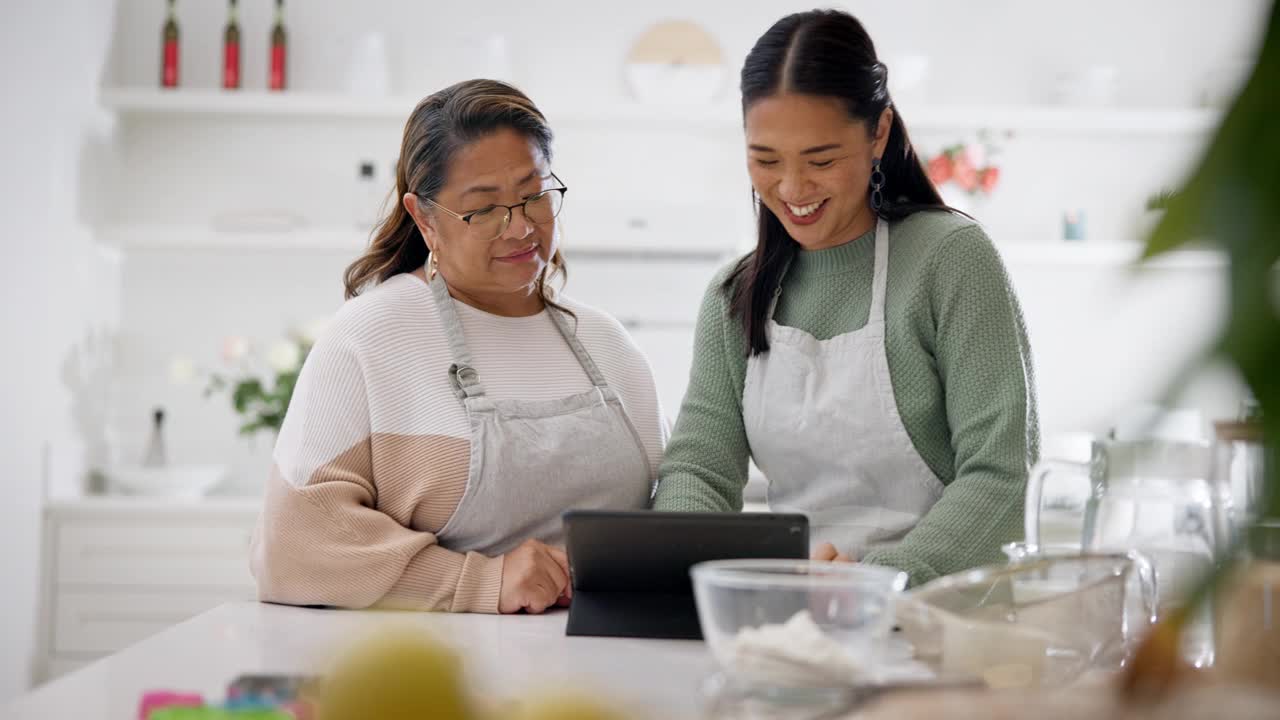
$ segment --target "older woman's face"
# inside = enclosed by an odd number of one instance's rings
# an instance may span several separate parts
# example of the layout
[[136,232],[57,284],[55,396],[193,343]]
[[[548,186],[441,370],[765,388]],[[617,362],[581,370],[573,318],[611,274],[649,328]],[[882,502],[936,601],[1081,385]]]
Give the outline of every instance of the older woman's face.
[[[530,294],[536,292],[537,282],[558,244],[555,220],[541,224],[530,221],[521,207],[512,208],[510,223],[497,237],[486,231],[480,217],[473,218],[471,225],[423,201],[418,210],[427,216],[423,233],[437,261],[440,272],[451,287],[475,295]],[[433,201],[461,216],[495,207],[515,205],[548,188],[556,186],[545,158],[534,142],[513,130],[502,129],[475,141],[460,150],[452,161],[445,184]],[[490,218],[504,214],[503,207],[496,207]]]

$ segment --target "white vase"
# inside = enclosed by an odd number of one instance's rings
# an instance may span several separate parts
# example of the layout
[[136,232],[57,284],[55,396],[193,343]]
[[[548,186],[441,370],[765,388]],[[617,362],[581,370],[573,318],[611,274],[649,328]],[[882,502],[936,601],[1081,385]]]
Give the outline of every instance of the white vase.
[[386,37],[382,33],[370,31],[362,34],[355,41],[346,72],[347,91],[351,94],[361,96],[385,96],[391,92],[391,64]]

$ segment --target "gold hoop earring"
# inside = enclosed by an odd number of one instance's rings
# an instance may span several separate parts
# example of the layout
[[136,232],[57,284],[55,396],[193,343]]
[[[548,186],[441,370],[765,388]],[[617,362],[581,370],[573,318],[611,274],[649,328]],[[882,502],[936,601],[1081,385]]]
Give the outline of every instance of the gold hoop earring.
[[438,266],[437,255],[434,251],[429,254],[427,265],[427,278],[428,282],[434,279],[438,271]]

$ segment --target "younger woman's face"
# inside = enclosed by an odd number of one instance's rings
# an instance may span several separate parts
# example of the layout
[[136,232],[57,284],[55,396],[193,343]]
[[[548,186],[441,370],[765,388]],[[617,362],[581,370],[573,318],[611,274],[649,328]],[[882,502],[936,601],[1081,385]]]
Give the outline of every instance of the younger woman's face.
[[872,133],[864,121],[849,116],[842,101],[831,97],[786,93],[758,100],[746,111],[745,122],[749,172],[752,184],[762,203],[777,216],[791,237],[806,251],[832,247],[852,240],[875,224],[867,198],[874,158],[881,157],[888,139],[893,110],[885,110]]

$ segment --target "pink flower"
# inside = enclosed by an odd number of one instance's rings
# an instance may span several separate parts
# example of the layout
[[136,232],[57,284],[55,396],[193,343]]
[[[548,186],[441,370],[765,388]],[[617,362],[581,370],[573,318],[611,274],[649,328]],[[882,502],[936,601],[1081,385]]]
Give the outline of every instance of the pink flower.
[[225,363],[232,364],[236,363],[247,357],[249,350],[249,343],[248,339],[242,336],[228,336],[223,340],[222,357]]
[[936,185],[941,185],[950,180],[953,174],[953,164],[950,156],[946,153],[942,153],[935,157],[928,163],[927,172],[932,182]]
[[980,171],[978,181],[983,192],[988,194],[992,193],[998,182],[1000,171],[998,166],[990,166]]
[[956,160],[954,170],[954,179],[959,186],[967,192],[973,192],[978,186],[978,177],[976,168],[970,162],[965,154],[962,152],[956,154]]

